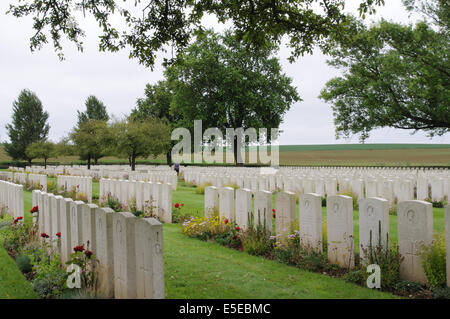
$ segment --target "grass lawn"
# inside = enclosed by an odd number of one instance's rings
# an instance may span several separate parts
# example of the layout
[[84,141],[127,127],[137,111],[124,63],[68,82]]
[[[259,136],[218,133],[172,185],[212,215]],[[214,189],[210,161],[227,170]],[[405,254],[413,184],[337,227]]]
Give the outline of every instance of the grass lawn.
[[212,243],[204,242],[197,239],[188,238],[181,233],[179,225],[173,225],[165,224],[164,229],[164,253],[166,294],[166,298],[393,298],[393,295],[373,290],[348,283],[343,280],[303,270],[262,258],[253,256]]

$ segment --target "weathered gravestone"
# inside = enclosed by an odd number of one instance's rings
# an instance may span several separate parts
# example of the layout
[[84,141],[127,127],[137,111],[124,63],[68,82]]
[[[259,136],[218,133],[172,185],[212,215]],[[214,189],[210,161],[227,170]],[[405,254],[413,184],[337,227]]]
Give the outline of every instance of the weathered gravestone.
[[89,242],[89,249],[96,253],[96,235],[95,216],[95,212],[98,206],[94,204],[86,204],[82,206],[82,216],[81,220],[82,224],[82,242],[87,245]]
[[[49,234],[52,239],[57,239],[57,238],[56,234],[61,232],[61,219],[60,204],[60,200],[64,197],[57,195],[59,196],[56,196],[50,197],[50,204],[52,213],[51,217],[52,233],[51,235]],[[54,242],[56,248],[57,243],[58,242]],[[57,248],[60,249],[60,247]]]
[[353,223],[353,202],[352,198],[348,196],[339,195],[337,196],[327,196],[327,229],[328,251],[328,260],[332,263],[345,268],[354,268],[354,246]]
[[276,201],[276,224],[275,226],[276,230],[276,234],[282,236],[290,234],[296,217],[296,203],[295,194],[291,192],[281,192],[277,193],[275,203]]
[[99,261],[98,278],[100,291],[106,298],[114,298],[114,269],[113,228],[113,217],[115,213],[111,208],[96,208],[95,211],[96,244],[95,256]]
[[63,263],[67,262],[70,258],[71,253],[73,248],[71,238],[71,232],[70,217],[71,205],[72,199],[68,198],[59,199],[60,209],[60,219],[61,241],[61,258]]
[[422,245],[430,245],[433,239],[433,217],[432,204],[424,201],[411,200],[398,203],[398,234],[399,252],[404,258],[400,266],[400,275],[402,279],[409,280],[424,284],[428,281],[422,267],[420,252]]
[[142,299],[162,299],[165,297],[164,288],[164,272],[163,251],[162,224],[154,218],[137,219],[135,226],[136,261],[136,284],[137,286],[136,297]]
[[39,234],[43,233],[44,231],[44,224],[45,219],[44,210],[44,196],[45,196],[43,192],[39,192],[37,195],[37,200],[39,212],[38,213],[38,226]]
[[270,235],[272,232],[272,193],[268,191],[257,191],[254,196],[254,225],[256,229],[259,227],[266,230]]
[[135,229],[136,217],[132,214],[128,212],[120,212],[113,215],[113,238],[114,260],[114,295],[116,299],[136,299],[136,257],[135,234]]
[[322,211],[321,207],[322,197],[320,194],[311,193],[300,195],[299,204],[299,218],[300,242],[302,246],[306,248],[310,248],[318,252],[322,252],[322,243],[323,239],[322,234]]
[[84,202],[80,201],[72,201],[74,202],[70,202],[70,218],[71,240],[71,246],[72,248],[76,246],[82,245],[86,245],[86,243],[83,243],[82,224],[82,208],[84,204],[85,206]]
[[51,207],[50,202],[51,204],[51,198],[54,198],[55,194],[47,194],[47,192],[44,196],[44,216],[45,214],[44,223],[44,232],[53,240],[54,236],[52,229],[52,214]]
[[230,187],[224,187],[219,190],[220,195],[219,198],[219,203],[220,217],[222,217],[226,218],[231,222],[235,220],[234,215],[234,211],[235,207],[234,202],[234,189]]
[[374,249],[378,246],[385,248],[387,247],[389,232],[389,202],[385,199],[373,197],[373,198],[360,199],[359,204],[359,229],[360,251],[360,255],[363,260],[367,258],[367,254],[370,253],[370,249]]
[[172,185],[170,184],[161,184],[162,192],[162,210],[161,208],[162,216],[161,215],[160,218],[164,223],[172,223]]
[[218,189],[214,186],[207,186],[204,191],[205,195],[204,201],[205,207],[204,211],[206,217],[211,217],[215,214],[219,214],[219,196]]
[[251,222],[252,208],[252,194],[251,190],[243,188],[245,189],[236,189],[236,199],[235,203],[236,215],[236,221],[237,225],[243,229],[247,229],[247,228]]
[[450,205],[446,205],[445,210],[445,230],[446,250],[446,270],[447,286],[450,287]]

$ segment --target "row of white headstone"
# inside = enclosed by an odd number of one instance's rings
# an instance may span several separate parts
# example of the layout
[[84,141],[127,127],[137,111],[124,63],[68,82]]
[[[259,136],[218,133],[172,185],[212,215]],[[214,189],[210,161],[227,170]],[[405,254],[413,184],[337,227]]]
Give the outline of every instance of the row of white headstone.
[[152,210],[160,220],[166,223],[172,223],[172,186],[168,182],[167,184],[138,181],[121,180],[105,179],[101,179],[99,192],[100,202],[105,202],[108,198],[110,196],[117,199],[120,203],[129,207],[132,202],[135,201],[136,209],[141,211],[146,210]]
[[[400,269],[402,278],[426,284],[426,279],[419,255],[422,244],[427,245],[431,244],[433,239],[433,212],[431,203],[415,200],[411,200],[398,203],[398,238],[399,252],[404,258]],[[272,193],[267,191],[259,191],[254,194],[254,203],[252,199],[252,193],[249,189],[218,188],[211,186],[205,188],[205,213],[208,217],[217,212],[220,216],[236,222],[241,228],[246,229],[251,224],[265,228],[268,232],[272,234]],[[339,195],[327,197],[326,207],[327,217],[326,221],[327,227],[328,261],[350,269],[354,266],[353,200],[350,196]],[[389,236],[389,202],[385,199],[373,197],[359,200],[359,241],[361,258],[365,259],[365,253],[371,244],[373,248],[381,243],[381,246],[386,247]],[[309,193],[300,195],[299,200],[299,228],[301,244],[321,252],[323,239],[322,228],[322,198],[320,194]],[[291,233],[296,219],[296,195],[291,192],[278,192],[275,198],[275,233],[281,238]],[[450,248],[450,205],[445,208],[446,237],[447,245]],[[450,249],[447,248],[447,281],[450,286]]]
[[[446,169],[435,170],[417,169],[367,168],[318,168],[282,167],[277,170],[271,170],[267,172],[262,168],[200,167],[190,167],[182,169],[182,174],[185,180],[198,185],[209,183],[217,187],[221,187],[227,184],[235,184],[241,188],[247,188],[253,191],[262,190],[274,191],[275,189],[303,193],[314,192],[320,194],[335,195],[334,193],[339,187],[339,192],[352,191],[359,197],[364,193],[363,186],[369,194],[365,197],[380,196],[396,197],[399,201],[414,199],[414,188],[417,187],[417,199],[422,200],[429,198],[439,202],[446,197],[450,197],[450,171]],[[431,189],[430,195],[427,188]]]
[[7,178],[15,183],[25,185],[29,184],[34,185],[39,185],[39,188],[44,191],[47,191],[47,175],[27,173],[17,172],[14,173],[10,172],[5,172],[8,173]]
[[76,176],[61,175],[57,175],[57,181],[58,189],[70,192],[74,189],[77,194],[84,194],[88,202],[91,203],[92,201],[92,177]]
[[[83,245],[94,253],[99,262],[98,276],[100,292],[106,297],[119,299],[128,298],[160,299],[165,297],[164,288],[164,274],[162,224],[154,218],[137,218],[129,212],[115,212],[108,208],[101,208],[94,204],[88,204],[35,190],[32,194],[33,205],[39,206],[38,222],[39,232],[50,236],[49,240],[60,252],[63,263],[69,260],[75,246]],[[60,232],[60,240],[55,236]]]
[[23,186],[18,184],[0,180],[0,208],[4,209],[4,212],[13,217],[16,218],[23,215],[24,209],[24,203]]
[[8,181],[12,181],[13,179],[13,172],[1,171],[0,172],[0,180]]

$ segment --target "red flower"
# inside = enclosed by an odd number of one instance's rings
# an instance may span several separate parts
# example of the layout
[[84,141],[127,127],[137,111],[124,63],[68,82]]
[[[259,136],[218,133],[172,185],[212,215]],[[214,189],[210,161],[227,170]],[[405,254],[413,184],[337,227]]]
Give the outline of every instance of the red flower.
[[88,258],[92,258],[91,257],[93,254],[93,252],[89,250],[87,250],[86,252],[85,250],[85,254]]
[[181,207],[185,206],[183,205],[185,204],[181,203]]
[[274,212],[273,214],[273,218],[275,219],[276,218],[276,214]]
[[234,240],[238,238],[238,237],[239,236],[235,235],[231,238]]
[[38,212],[38,206],[34,206],[30,211],[31,214],[32,212],[32,214],[36,212]]
[[43,238],[50,238],[48,237],[50,236],[45,233],[41,233],[41,235],[39,235]]
[[75,246],[74,249],[75,252],[83,252],[85,250],[84,245],[78,245],[80,246]]
[[57,237],[61,237],[61,232],[59,232],[57,233],[56,234]]
[[272,209],[272,212],[275,213],[277,211],[274,209]]
[[229,220],[227,218],[226,220],[225,218],[224,223],[227,224]]
[[23,219],[24,218],[20,216],[16,218],[15,218],[13,222],[13,224],[17,224],[18,221]]
[[239,231],[240,229],[239,225],[238,227],[237,225],[235,228],[236,231]]
[[179,203],[177,203],[173,206],[175,206],[175,208],[179,208],[180,204],[179,206]]

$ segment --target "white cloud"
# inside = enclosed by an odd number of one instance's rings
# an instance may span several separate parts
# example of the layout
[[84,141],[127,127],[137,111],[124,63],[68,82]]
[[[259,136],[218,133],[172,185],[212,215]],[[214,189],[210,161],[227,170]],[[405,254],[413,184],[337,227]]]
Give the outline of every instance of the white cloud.
[[[134,106],[137,98],[143,96],[145,83],[153,83],[162,78],[162,56],[167,55],[162,53],[154,71],[139,65],[136,60],[130,60],[126,51],[118,53],[102,53],[98,52],[97,33],[97,26],[94,21],[87,19],[83,22],[88,35],[85,41],[85,52],[80,54],[70,42],[64,45],[65,61],[59,61],[51,46],[47,45],[40,51],[31,54],[29,47],[29,38],[32,34],[31,19],[17,19],[4,13],[8,7],[8,1],[0,1],[0,84],[0,140],[7,139],[5,126],[11,119],[12,103],[22,89],[28,88],[36,92],[50,116],[50,138],[56,140],[68,132],[76,122],[76,110],[84,109],[84,101],[88,95],[93,94],[100,98],[107,106],[109,112],[119,116],[129,113]],[[320,91],[328,80],[339,73],[325,64],[326,57],[317,50],[313,55],[300,58],[291,65],[287,60],[290,51],[283,47],[279,53],[285,72],[292,77],[304,102],[295,104],[287,114],[281,128],[284,132],[280,139],[281,144],[326,144],[358,142],[355,138],[348,141],[335,139],[332,111],[330,107],[318,98]],[[412,136],[408,132],[392,129],[384,129],[375,131],[367,143],[427,143],[431,141],[422,132]],[[376,17],[382,17],[407,22],[408,17],[399,0],[390,0],[388,5],[380,10]],[[432,139],[432,143],[450,143],[450,135]],[[348,10],[354,11],[356,1],[349,1]],[[205,19],[208,25],[217,25],[213,19]]]

